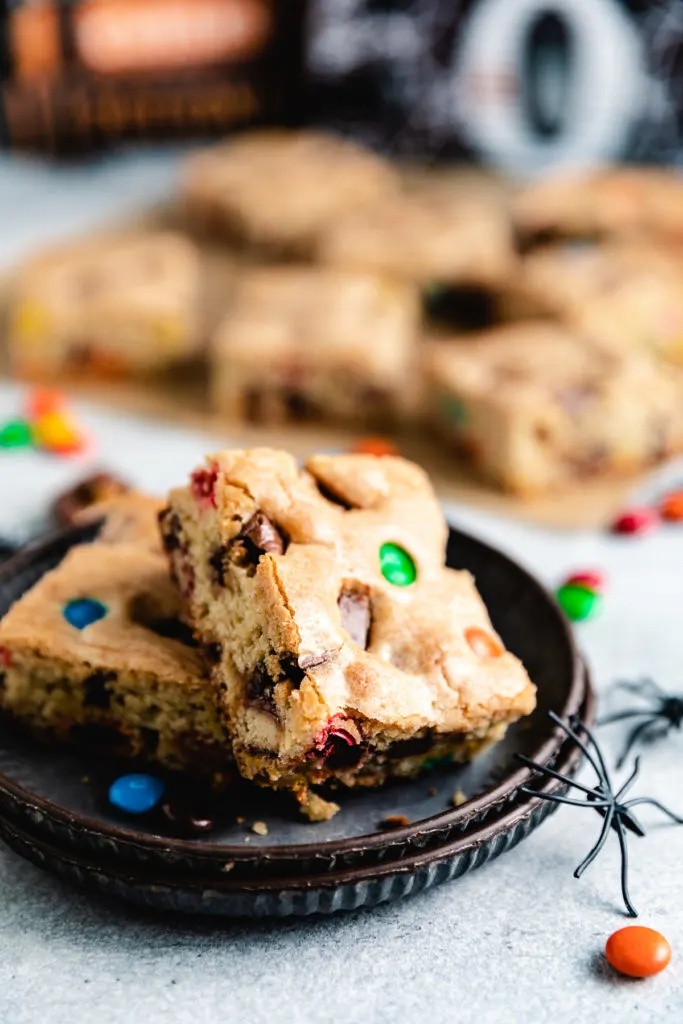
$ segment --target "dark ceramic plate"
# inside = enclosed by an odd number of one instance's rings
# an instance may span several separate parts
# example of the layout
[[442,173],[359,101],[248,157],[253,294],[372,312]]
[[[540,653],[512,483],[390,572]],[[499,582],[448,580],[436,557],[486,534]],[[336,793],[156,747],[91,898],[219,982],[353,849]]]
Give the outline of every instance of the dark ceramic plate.
[[[566,718],[580,709],[585,695],[584,671],[568,625],[545,590],[515,562],[472,537],[451,529],[447,564],[472,571],[495,625],[509,648],[522,658],[540,691],[537,712],[510,730],[502,742],[468,766],[443,771],[381,789],[335,794],[343,809],[332,821],[311,826],[297,818],[282,797],[243,784],[227,797],[213,832],[195,840],[176,838],[156,819],[123,818],[105,801],[107,783],[121,767],[67,749],[43,746],[0,722],[0,816],[7,829],[34,837],[35,841],[119,874],[124,868],[158,875],[177,872],[200,879],[224,879],[225,862],[233,863],[231,881],[332,873],[407,857],[453,842],[519,805],[518,786],[529,778],[527,769],[515,766],[514,755],[521,752],[544,764],[557,758],[563,737],[546,716],[549,709]],[[60,533],[25,549],[0,567],[0,617],[21,593],[61,559],[72,544],[94,539],[95,528]],[[380,827],[388,814],[406,815],[409,825],[389,832]],[[267,836],[252,835],[247,826],[257,820],[267,823]],[[457,789],[471,798],[457,809],[451,803]]]
[[[158,875],[141,867],[118,865],[118,869],[38,840],[8,820],[0,820],[0,836],[19,854],[63,879],[102,895],[157,910],[221,917],[288,917],[352,910],[415,895],[435,885],[458,878],[513,848],[539,826],[558,805],[530,797],[519,798],[514,805],[490,816],[489,820],[445,843],[392,860],[319,874],[241,879],[235,877],[235,862],[225,861],[220,877],[204,877],[173,872]],[[571,777],[581,761],[579,750],[567,742],[561,746],[554,761],[557,770]],[[579,712],[584,720],[593,721],[595,700],[588,684],[586,698]],[[563,785],[552,780],[538,787],[543,793],[559,792]]]

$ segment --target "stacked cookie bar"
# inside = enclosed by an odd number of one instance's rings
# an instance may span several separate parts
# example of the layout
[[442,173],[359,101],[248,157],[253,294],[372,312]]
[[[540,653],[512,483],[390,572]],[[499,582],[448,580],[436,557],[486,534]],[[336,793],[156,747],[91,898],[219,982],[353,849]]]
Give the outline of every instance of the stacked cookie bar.
[[311,787],[327,781],[351,786],[378,785],[390,777],[412,775],[436,760],[465,761],[502,736],[509,724],[534,709],[536,692],[522,664],[502,646],[470,575],[445,567],[446,525],[430,483],[420,468],[400,458],[353,455],[311,457],[302,470],[290,454],[269,449],[218,452],[192,474],[189,484],[172,492],[160,522],[173,576],[181,594],[184,612],[211,667],[220,712],[231,738],[240,773],[266,786],[290,788],[313,817],[329,815]]
[[[135,492],[112,497],[94,508],[102,527],[95,541],[74,546],[61,563],[18,600],[0,623],[0,708],[38,732],[102,752],[138,758],[219,782],[234,764],[247,780],[293,793],[310,820],[326,820],[339,808],[317,791],[317,786],[379,786],[392,777],[410,777],[435,764],[468,760],[503,736],[508,726],[535,709],[535,688],[520,661],[504,648],[469,573],[445,567],[446,523],[425,472],[401,458],[352,455],[311,457],[303,469],[283,450],[227,450],[211,456],[191,474],[189,485],[173,490],[165,506]],[[148,530],[156,509],[161,531],[153,545]]]

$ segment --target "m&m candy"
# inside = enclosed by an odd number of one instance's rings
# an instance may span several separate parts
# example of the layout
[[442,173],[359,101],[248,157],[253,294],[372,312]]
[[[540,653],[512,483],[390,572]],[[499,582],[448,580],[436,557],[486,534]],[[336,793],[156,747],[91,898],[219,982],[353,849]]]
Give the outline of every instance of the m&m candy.
[[359,439],[351,448],[352,454],[360,454],[373,455],[378,457],[389,456],[395,456],[399,454],[396,446],[391,440],[381,437],[369,437]]
[[595,617],[602,610],[603,602],[602,595],[586,586],[573,583],[566,583],[557,590],[556,596],[559,604],[569,619],[573,621],[584,621]]
[[635,978],[645,978],[661,972],[669,965],[672,953],[669,942],[661,933],[646,927],[633,925],[625,927],[613,933],[606,943],[605,954],[608,961],[613,968],[620,973]]
[[669,522],[683,522],[683,491],[676,491],[670,493],[663,498],[660,507],[660,513],[662,518]]
[[122,776],[116,779],[110,786],[108,795],[110,803],[118,809],[130,814],[143,814],[152,810],[161,800],[165,791],[165,783],[160,778],[147,774],[137,773]]
[[17,448],[26,447],[32,444],[33,438],[33,433],[30,424],[24,420],[18,419],[4,424],[0,429],[0,448]]
[[55,389],[41,388],[31,392],[27,401],[27,409],[29,418],[35,420],[49,413],[57,412],[63,409],[66,404],[65,396],[59,391]]
[[391,584],[397,586],[408,586],[415,582],[417,575],[417,569],[411,556],[399,545],[392,543],[384,543],[380,549],[380,567],[383,577]]
[[658,516],[656,512],[651,509],[642,507],[629,510],[618,516],[614,521],[611,528],[613,533],[628,535],[642,535],[651,531],[658,525]]
[[605,584],[605,574],[597,570],[586,570],[573,573],[569,576],[565,582],[568,585],[574,585],[581,586],[596,591],[602,590]]
[[107,608],[99,600],[91,598],[79,598],[68,602],[63,609],[63,615],[69,624],[78,630],[82,630],[106,616]]
[[87,445],[83,435],[71,417],[62,412],[54,411],[44,413],[35,421],[34,428],[35,439],[39,447],[51,452],[64,455],[75,454],[84,451]]

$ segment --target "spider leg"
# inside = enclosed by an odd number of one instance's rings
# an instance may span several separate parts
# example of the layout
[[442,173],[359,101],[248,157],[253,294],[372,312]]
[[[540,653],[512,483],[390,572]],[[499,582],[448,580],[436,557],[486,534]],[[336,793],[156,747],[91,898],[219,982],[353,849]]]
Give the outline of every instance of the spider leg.
[[626,744],[617,762],[617,768],[622,767],[627,757],[642,735],[646,733],[649,728],[657,722],[657,717],[653,716],[641,723],[632,730],[627,739]]
[[633,709],[614,713],[606,716],[598,720],[598,726],[603,726],[627,719],[636,717],[640,717],[651,714],[648,708],[644,708],[639,710]]
[[597,841],[588,854],[574,872],[574,878],[579,879],[586,870],[593,862],[599,854],[604,846],[609,834],[614,814],[614,809],[612,805],[606,813],[603,821],[602,828]]
[[620,816],[617,814],[615,818],[615,825],[619,842],[621,854],[621,884],[622,894],[629,916],[634,917],[638,917],[638,913],[631,901],[628,886],[628,849],[627,842]]
[[636,694],[642,694],[648,691],[653,695],[659,697],[664,696],[664,692],[660,686],[650,677],[642,677],[638,680],[634,681],[620,681],[616,683],[617,687]]
[[[604,774],[607,781],[610,782],[606,772],[602,772],[600,766],[593,756],[590,750],[572,726],[562,721],[556,713],[550,711],[548,714],[552,721],[562,729],[569,738],[573,740],[586,757],[599,778]],[[595,742],[584,725],[579,726],[584,730],[593,744]]]
[[616,795],[615,800],[618,801],[626,794],[636,780],[640,769],[640,758],[636,757],[632,773],[624,783]]
[[604,787],[611,792],[613,788],[607,766],[601,750],[597,743],[591,730],[585,724],[581,722],[580,727],[585,734],[592,748],[599,763],[601,771],[597,769],[596,770],[600,779],[601,775],[601,786],[604,779]]
[[624,806],[628,809],[634,806],[643,805],[649,805],[654,806],[661,811],[677,824],[683,824],[683,817],[677,815],[672,811],[658,801],[654,799],[646,797],[641,797],[628,801]]
[[562,775],[548,766],[541,765],[518,753],[517,759],[527,766],[538,772],[555,778],[588,794],[592,794],[593,790],[571,778]]
[[533,797],[537,797],[545,800],[580,807],[584,807],[588,806],[598,808],[602,808],[610,806],[610,801],[597,802],[582,800],[576,800],[556,794],[551,794],[540,792],[526,786],[519,786],[519,792]]

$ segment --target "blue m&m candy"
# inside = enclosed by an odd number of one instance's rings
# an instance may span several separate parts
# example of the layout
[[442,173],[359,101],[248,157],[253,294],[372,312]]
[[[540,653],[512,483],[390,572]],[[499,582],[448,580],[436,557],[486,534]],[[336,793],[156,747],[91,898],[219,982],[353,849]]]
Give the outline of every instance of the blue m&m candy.
[[77,629],[82,630],[103,618],[107,613],[107,608],[100,601],[90,598],[79,598],[68,602],[63,609],[63,614],[65,618],[70,625]]
[[121,776],[110,785],[108,796],[110,803],[118,809],[130,814],[143,814],[149,812],[159,803],[165,792],[165,783],[161,779],[154,776],[142,773]]

